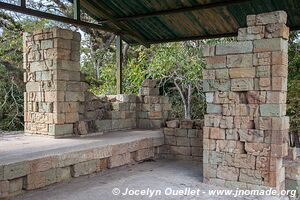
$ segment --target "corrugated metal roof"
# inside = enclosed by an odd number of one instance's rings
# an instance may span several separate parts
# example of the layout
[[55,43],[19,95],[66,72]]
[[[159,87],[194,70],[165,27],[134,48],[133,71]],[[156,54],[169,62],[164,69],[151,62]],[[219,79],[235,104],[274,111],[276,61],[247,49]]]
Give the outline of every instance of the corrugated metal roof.
[[[124,40],[131,44],[144,42],[149,44],[153,43],[193,39],[208,38],[233,35],[237,34],[238,28],[246,26],[246,16],[250,14],[255,14],[280,10],[285,10],[288,14],[288,25],[293,29],[299,29],[300,25],[300,0],[230,0],[138,0],[81,0],[81,6],[92,16],[103,22],[108,27],[120,30]],[[149,15],[158,12],[163,13],[160,15]],[[171,11],[177,8],[177,12]],[[164,13],[166,10],[168,14]]]

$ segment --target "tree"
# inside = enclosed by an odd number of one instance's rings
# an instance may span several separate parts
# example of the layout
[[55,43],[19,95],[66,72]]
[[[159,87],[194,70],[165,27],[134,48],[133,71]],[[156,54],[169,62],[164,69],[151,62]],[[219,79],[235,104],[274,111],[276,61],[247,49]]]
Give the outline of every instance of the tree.
[[192,95],[195,91],[202,94],[202,70],[205,65],[204,61],[201,55],[200,44],[199,42],[184,42],[180,43],[176,43],[164,44],[155,46],[157,49],[149,65],[149,77],[160,80],[161,85],[164,85],[169,82],[173,83],[177,91],[179,92],[184,109],[184,117],[187,119],[191,119],[191,103]]

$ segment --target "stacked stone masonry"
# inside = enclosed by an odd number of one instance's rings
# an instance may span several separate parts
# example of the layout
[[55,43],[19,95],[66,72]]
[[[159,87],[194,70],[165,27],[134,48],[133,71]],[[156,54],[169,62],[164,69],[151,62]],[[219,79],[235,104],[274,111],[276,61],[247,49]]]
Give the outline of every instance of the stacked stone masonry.
[[112,168],[156,158],[161,146],[165,143],[161,134],[160,136],[150,137],[138,140],[130,141],[117,144],[98,147],[87,147],[87,148],[75,151],[74,150],[67,152],[49,154],[44,156],[11,163],[0,163],[0,199],[9,199],[9,198],[20,194],[25,191],[41,188],[55,183],[67,181],[72,178],[99,172]]
[[24,95],[24,103],[25,133],[49,135],[57,137],[62,137],[76,134],[81,135],[92,133],[138,128],[161,128],[168,116],[169,111],[171,107],[168,101],[168,97],[163,96],[159,96],[159,89],[156,85],[156,80],[144,80],[141,90],[141,95],[120,95],[99,97],[94,95],[87,91],[88,85],[84,81],[84,77],[80,72],[80,34],[72,31],[58,28],[46,29],[29,34],[24,34],[24,81],[26,84],[26,91]]
[[164,128],[164,134],[165,144],[162,148],[161,154],[160,155],[164,158],[191,160],[199,162],[202,162],[203,156],[202,158],[203,152],[203,134],[202,129],[203,125],[203,121],[199,120],[174,120],[166,122],[166,128]]
[[288,45],[289,29],[286,25],[287,15],[283,10],[274,12],[247,16],[247,27],[238,29],[238,42],[208,46],[204,47],[203,52],[207,62],[207,68],[203,73],[204,80],[203,87],[206,93],[207,109],[203,131],[203,146],[204,180],[220,185],[239,188],[272,187],[278,189],[284,188],[285,176],[285,169],[283,165],[283,157],[287,156],[288,146],[288,139],[289,119],[286,115],[287,73],[288,67]]

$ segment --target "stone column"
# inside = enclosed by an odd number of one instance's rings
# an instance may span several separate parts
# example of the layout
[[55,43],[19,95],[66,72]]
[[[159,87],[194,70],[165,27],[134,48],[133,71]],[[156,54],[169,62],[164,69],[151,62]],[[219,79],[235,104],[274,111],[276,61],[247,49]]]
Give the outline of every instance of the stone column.
[[288,15],[282,11],[247,16],[247,28],[240,28],[238,34],[238,42],[210,46],[206,46],[203,52],[207,62],[207,68],[203,73],[204,80],[203,85],[206,94],[207,112],[205,116],[204,141],[204,180],[224,186],[253,189],[258,185],[262,187],[272,187],[278,189],[284,188],[285,170],[282,164],[283,157],[287,156],[289,119],[286,115],[287,76],[288,62],[288,45],[289,29],[286,25]]
[[72,31],[58,28],[46,29],[41,31],[37,31],[31,34],[25,33],[24,36],[24,81],[26,84],[26,91],[24,95],[24,109],[25,133],[49,135],[59,137],[70,135],[73,133],[73,124],[79,120],[79,102],[84,100],[84,96],[85,86],[83,82],[80,82],[80,34]]

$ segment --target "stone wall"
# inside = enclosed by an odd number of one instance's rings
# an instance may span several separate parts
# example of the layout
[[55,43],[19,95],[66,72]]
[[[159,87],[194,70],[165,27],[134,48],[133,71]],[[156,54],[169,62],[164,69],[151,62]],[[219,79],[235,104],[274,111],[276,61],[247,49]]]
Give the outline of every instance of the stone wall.
[[168,116],[171,107],[168,101],[168,97],[163,96],[159,96],[159,89],[156,84],[156,80],[145,80],[142,85],[140,95],[134,95],[96,96],[87,91],[88,85],[84,81],[84,77],[80,72],[80,34],[72,31],[58,28],[53,28],[35,32],[31,34],[24,34],[24,81],[26,84],[26,91],[24,95],[24,107],[25,129],[25,133],[49,135],[57,137],[61,137],[73,135],[86,135],[90,133],[104,133],[102,132],[139,128],[143,128],[150,129],[163,127],[164,123]]
[[287,57],[289,29],[286,25],[287,19],[286,13],[282,11],[247,16],[247,28],[240,28],[238,32],[238,42],[208,46],[204,47],[204,53],[208,66],[203,73],[204,81],[203,86],[206,93],[207,111],[203,133],[204,151],[203,155],[204,169],[204,180],[223,186],[243,188],[253,188],[258,185],[262,187],[284,188],[285,170],[282,159],[287,155],[288,146],[287,142],[288,138],[289,118],[285,116],[286,112],[287,75],[288,61]]
[[180,159],[187,160],[191,160],[195,161],[202,162],[203,158],[203,134],[202,129],[203,125],[203,121],[197,120],[174,120],[166,122],[166,128],[164,128],[165,145],[162,147],[163,151],[161,152],[161,156],[165,158]]
[[26,84],[26,91],[24,95],[24,110],[25,132],[30,133],[56,136],[69,135],[73,134],[73,124],[79,120],[79,102],[84,102],[84,92],[86,89],[86,84],[81,82],[80,67],[79,61],[80,57],[79,51],[80,49],[80,34],[67,30],[56,28],[51,29],[45,29],[41,31],[37,31],[32,34],[24,33],[24,56],[23,54],[25,74],[24,72],[24,80]]

